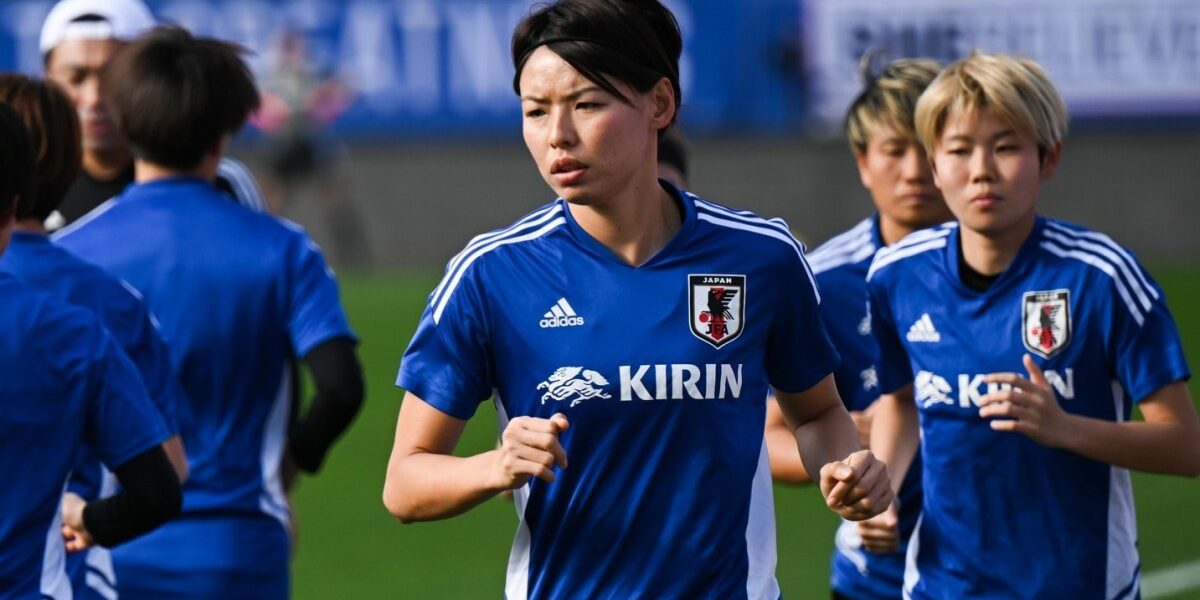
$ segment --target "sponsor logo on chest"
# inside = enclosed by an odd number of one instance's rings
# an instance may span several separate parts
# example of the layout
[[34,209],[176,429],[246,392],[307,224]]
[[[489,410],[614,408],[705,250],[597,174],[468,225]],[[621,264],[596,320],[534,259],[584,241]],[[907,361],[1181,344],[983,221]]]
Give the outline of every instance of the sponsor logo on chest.
[[[675,363],[662,364],[622,365],[617,370],[620,401],[647,400],[709,400],[740,399],[743,387],[743,364],[706,364],[702,365]],[[578,366],[566,366],[557,369],[537,386],[542,405],[548,401],[567,402],[570,408],[584,401],[596,398],[611,399],[609,378],[597,371]]]
[[[959,374],[949,379],[933,372],[922,370],[917,373],[913,383],[915,401],[923,408],[939,405],[957,406],[964,409],[975,409],[979,407],[984,396],[989,393],[1011,389],[1011,385],[1005,384],[984,382],[985,374]],[[1074,400],[1075,393],[1074,369],[1069,367],[1061,370],[1047,370],[1043,373],[1061,400]],[[953,380],[958,386],[951,385]]]

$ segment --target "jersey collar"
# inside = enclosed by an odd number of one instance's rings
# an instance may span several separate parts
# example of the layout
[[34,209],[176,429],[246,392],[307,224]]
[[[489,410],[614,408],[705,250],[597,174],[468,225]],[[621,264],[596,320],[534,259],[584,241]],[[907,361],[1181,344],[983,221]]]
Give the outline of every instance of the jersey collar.
[[961,225],[952,228],[946,247],[942,250],[943,256],[943,263],[952,280],[952,284],[967,293],[981,295],[987,295],[1004,288],[1020,278],[1032,263],[1042,236],[1045,220],[1041,215],[1036,215],[1034,226],[1009,265],[991,285],[984,292],[978,292],[968,287],[962,282],[959,270],[958,253],[961,242]]
[[132,199],[169,193],[185,188],[200,186],[211,187],[211,183],[202,178],[190,175],[179,176],[156,179],[148,182],[131,184],[124,192],[117,197],[119,201],[126,201]]
[[574,220],[566,200],[561,198],[557,200],[563,208],[567,228],[572,237],[587,251],[601,258],[631,269],[642,269],[653,265],[671,255],[688,237],[696,222],[696,208],[690,194],[681,190],[666,180],[659,179],[659,183],[670,195],[682,212],[683,217],[680,228],[666,244],[640,265],[632,266],[618,257],[610,250],[590,235]]

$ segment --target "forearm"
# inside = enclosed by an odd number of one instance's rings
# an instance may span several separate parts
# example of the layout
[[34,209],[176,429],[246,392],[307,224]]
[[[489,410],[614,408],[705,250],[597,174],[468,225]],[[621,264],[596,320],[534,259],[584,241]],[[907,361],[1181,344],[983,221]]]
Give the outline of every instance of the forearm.
[[1198,432],[1194,423],[1151,423],[1140,421],[1115,422],[1071,414],[1067,414],[1062,448],[1091,459],[1134,470],[1195,477],[1200,473],[1200,452],[1197,452]]
[[794,437],[804,467],[807,473],[819,473],[824,465],[841,460],[853,453],[861,450],[858,433],[851,418],[840,402],[827,407],[815,416],[799,425],[794,432]]
[[95,542],[103,546],[113,546],[150,531],[178,514],[181,506],[182,500],[178,477],[161,447],[155,447],[113,470],[122,485],[122,490],[114,496],[88,503],[83,510],[82,520],[85,528]]
[[910,396],[910,391],[894,394],[887,394],[876,400],[871,431],[871,449],[876,456],[887,465],[894,491],[898,492],[900,486],[904,480],[919,446],[919,424],[916,406]]
[[176,435],[163,442],[162,447],[181,485],[186,482],[189,474],[189,468],[187,462],[186,454],[180,435]]
[[798,485],[811,483],[812,480],[801,459],[797,446],[796,437],[786,427],[769,427],[764,434],[768,450],[772,477],[775,482]]
[[384,501],[390,513],[404,523],[444,519],[459,515],[491,498],[507,488],[494,480],[495,468],[493,464],[498,458],[498,451],[494,450],[470,457],[458,457],[450,455],[422,452],[392,459],[385,484]]
[[351,424],[361,408],[364,395],[364,387],[361,368],[356,356],[353,342],[345,338],[339,338],[320,344],[305,357],[316,391],[307,412],[296,419],[290,429],[288,447],[290,455],[299,468],[310,474],[318,471],[329,449],[336,440]]

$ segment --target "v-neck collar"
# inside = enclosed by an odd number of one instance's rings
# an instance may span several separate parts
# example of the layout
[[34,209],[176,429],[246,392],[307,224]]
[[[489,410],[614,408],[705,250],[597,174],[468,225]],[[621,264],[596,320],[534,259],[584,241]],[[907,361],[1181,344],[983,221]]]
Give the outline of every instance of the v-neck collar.
[[696,222],[696,206],[684,193],[669,182],[659,179],[659,183],[668,193],[682,213],[681,225],[668,242],[639,265],[631,265],[618,256],[614,252],[594,238],[579,225],[571,213],[568,202],[560,197],[557,201],[562,207],[566,222],[567,229],[575,240],[586,250],[595,255],[629,269],[639,270],[650,267],[672,254],[688,237]]

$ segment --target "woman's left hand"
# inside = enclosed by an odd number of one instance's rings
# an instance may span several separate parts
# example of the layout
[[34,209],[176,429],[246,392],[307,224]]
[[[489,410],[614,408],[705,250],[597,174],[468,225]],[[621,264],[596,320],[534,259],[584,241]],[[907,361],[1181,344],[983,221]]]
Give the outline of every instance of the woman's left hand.
[[981,399],[979,415],[984,418],[991,418],[989,425],[994,431],[1007,431],[1021,433],[1046,446],[1059,447],[1066,446],[1070,430],[1070,415],[1062,409],[1048,380],[1029,354],[1025,354],[1022,359],[1029,375],[1028,379],[1016,373],[996,373],[985,376],[983,380],[987,383],[1007,384],[1011,388],[985,394]]
[[62,500],[62,534],[64,539],[65,547],[68,552],[77,552],[85,550],[93,546],[94,542],[83,521],[83,513],[87,502],[75,493],[66,492]]
[[886,465],[880,461],[868,450],[861,450],[851,454],[841,461],[825,464],[820,471],[820,488],[829,508],[843,518],[852,521],[860,521],[874,516],[882,512],[892,503],[894,496]]

